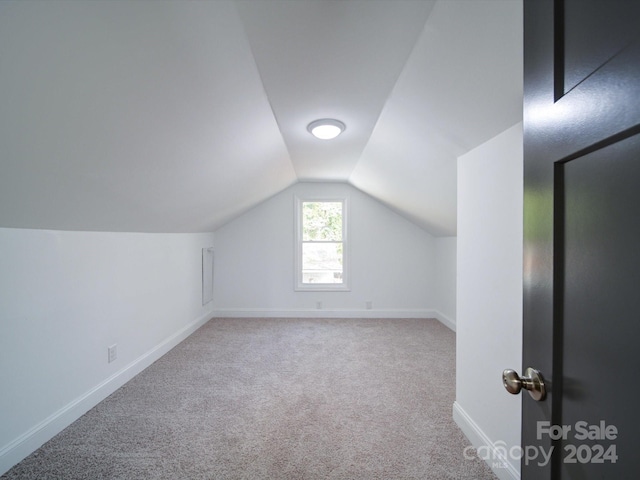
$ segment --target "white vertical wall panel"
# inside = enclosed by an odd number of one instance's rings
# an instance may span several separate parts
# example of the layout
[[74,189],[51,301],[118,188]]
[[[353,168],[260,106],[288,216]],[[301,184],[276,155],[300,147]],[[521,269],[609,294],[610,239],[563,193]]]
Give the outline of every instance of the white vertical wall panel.
[[[503,388],[501,374],[504,368],[521,369],[522,343],[523,167],[522,124],[519,123],[479,147],[460,157],[458,161],[457,322],[456,402],[454,412],[458,413],[457,420],[465,432],[479,442],[506,446],[508,451],[512,446],[520,446],[521,397],[508,394]],[[510,457],[508,467],[495,469],[502,478],[511,478],[519,473],[519,458]]]
[[213,291],[214,259],[214,252],[213,247],[202,248],[202,304],[205,305],[213,300]]

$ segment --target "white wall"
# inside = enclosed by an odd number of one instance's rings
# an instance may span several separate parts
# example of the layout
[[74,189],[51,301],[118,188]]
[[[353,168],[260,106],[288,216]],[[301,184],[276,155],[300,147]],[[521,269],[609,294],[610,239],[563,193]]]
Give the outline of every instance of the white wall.
[[436,267],[435,302],[435,307],[438,313],[440,320],[448,324],[454,330],[456,330],[456,305],[457,271],[457,237],[440,237],[435,239],[435,263]]
[[[0,473],[5,471],[159,357],[211,317],[212,302],[202,307],[201,266],[201,248],[213,245],[213,234],[157,234],[74,232],[10,229],[0,228],[0,423]],[[107,346],[117,343],[118,359],[108,364]]]
[[[522,339],[522,306],[523,172],[522,127],[521,122],[458,159],[458,234],[457,329],[456,402],[454,406],[454,417],[474,445],[506,445],[507,450],[514,446],[520,446],[521,397],[507,394],[502,385],[501,373],[506,367],[521,371]],[[519,478],[520,466],[518,459],[508,454],[508,465],[493,470],[502,478]]]
[[[298,183],[275,196],[216,231],[214,298],[216,315],[317,316],[335,315],[394,316],[434,316],[436,271],[434,238],[427,232],[364,193],[345,183]],[[349,195],[349,216],[348,221],[351,276],[351,292],[294,292],[294,195],[321,195],[338,196],[344,194]],[[372,301],[372,310],[366,310],[366,301]],[[322,302],[322,310],[315,309],[318,301]]]

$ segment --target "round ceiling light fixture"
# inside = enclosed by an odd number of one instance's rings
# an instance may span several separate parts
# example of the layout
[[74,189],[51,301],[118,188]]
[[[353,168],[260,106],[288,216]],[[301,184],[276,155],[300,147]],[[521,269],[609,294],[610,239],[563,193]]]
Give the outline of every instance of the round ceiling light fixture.
[[334,119],[321,119],[311,122],[307,127],[307,129],[314,137],[325,140],[334,138],[341,134],[346,128],[344,123]]

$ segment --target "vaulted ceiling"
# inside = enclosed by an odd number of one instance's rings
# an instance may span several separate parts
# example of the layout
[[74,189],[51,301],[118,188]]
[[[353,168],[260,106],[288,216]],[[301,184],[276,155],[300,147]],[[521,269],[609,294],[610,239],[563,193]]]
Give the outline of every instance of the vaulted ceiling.
[[[518,122],[522,112],[522,6],[520,0],[296,0],[115,1],[7,0],[0,2],[0,227],[145,232],[209,232],[298,181],[345,181],[383,202],[436,235],[456,235],[456,158]],[[314,139],[305,128],[313,119],[337,118],[347,125],[345,133],[331,141]]]

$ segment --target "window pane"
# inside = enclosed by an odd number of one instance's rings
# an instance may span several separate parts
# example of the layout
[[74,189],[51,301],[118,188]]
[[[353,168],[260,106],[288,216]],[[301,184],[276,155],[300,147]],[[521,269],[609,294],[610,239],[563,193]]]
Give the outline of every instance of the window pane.
[[304,284],[313,283],[343,283],[343,246],[340,241],[335,243],[302,243],[302,280]]
[[302,209],[302,219],[303,241],[342,241],[342,202],[303,202]]

